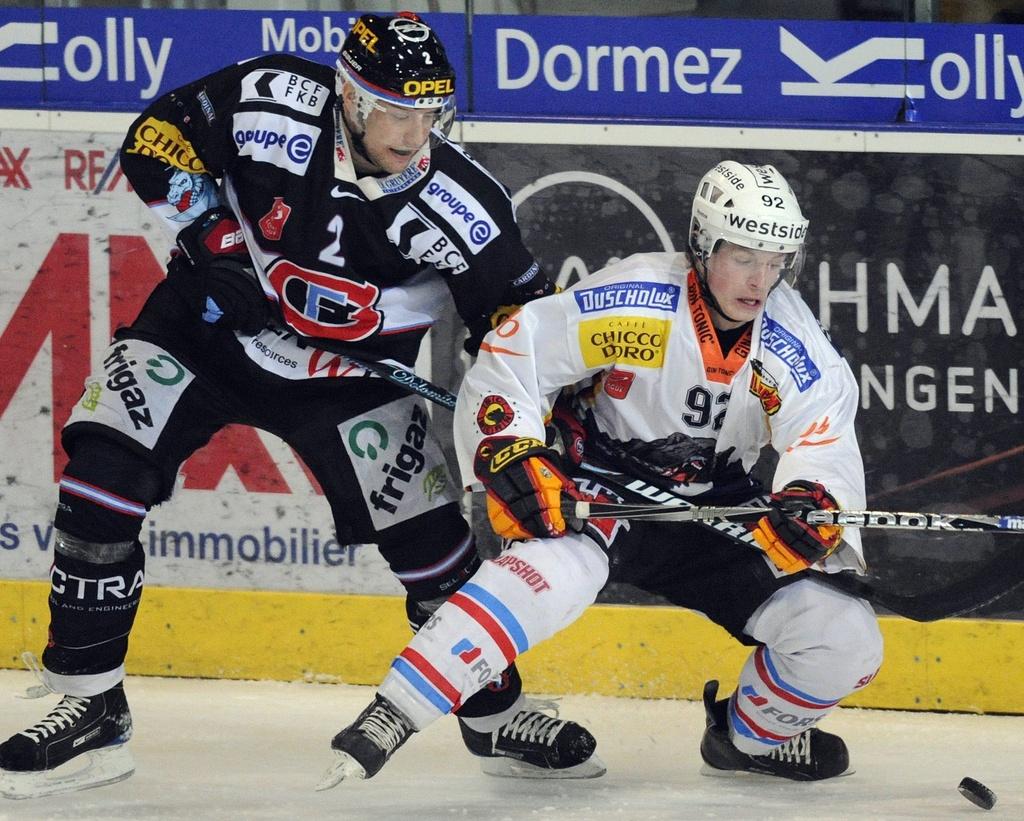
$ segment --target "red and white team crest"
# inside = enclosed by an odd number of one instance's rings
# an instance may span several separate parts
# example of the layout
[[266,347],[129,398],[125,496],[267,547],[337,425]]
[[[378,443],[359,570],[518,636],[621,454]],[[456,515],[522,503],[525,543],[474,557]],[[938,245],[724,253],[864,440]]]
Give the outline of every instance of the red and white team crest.
[[381,289],[371,282],[354,280],[304,268],[288,260],[283,259],[274,263],[267,271],[268,278],[280,298],[279,302],[284,318],[289,325],[303,335],[352,342],[363,340],[375,334],[383,324],[383,314],[375,307],[381,295]]
[[477,413],[477,422],[480,429],[484,434],[493,435],[507,429],[514,419],[514,412],[507,400],[500,396],[492,394],[484,397]]
[[293,209],[285,203],[282,197],[275,197],[271,210],[258,221],[259,228],[266,239],[272,241],[280,240],[284,226]]

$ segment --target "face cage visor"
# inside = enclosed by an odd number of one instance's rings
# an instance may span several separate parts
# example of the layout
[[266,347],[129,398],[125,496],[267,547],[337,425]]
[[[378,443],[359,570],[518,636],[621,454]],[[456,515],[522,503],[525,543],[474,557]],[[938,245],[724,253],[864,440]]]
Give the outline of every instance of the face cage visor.
[[774,251],[770,248],[758,247],[752,247],[748,244],[736,242],[732,240],[719,239],[715,242],[713,250],[709,253],[691,250],[694,255],[697,269],[702,279],[706,282],[708,262],[711,255],[720,248],[723,242],[729,242],[734,246],[753,251],[767,251],[771,253],[785,253],[778,271],[778,275],[770,290],[774,289],[780,282],[784,281],[793,288],[803,268],[806,256],[804,247],[800,246],[797,250],[787,253]]
[[370,113],[375,109],[390,117],[402,116],[394,109],[400,109],[418,116],[434,108],[429,142],[431,148],[436,147],[447,137],[454,123],[456,112],[455,95],[409,98],[394,94],[366,83],[340,58],[336,61],[336,92],[340,103],[343,98],[344,85],[350,82],[355,92],[356,108],[356,125],[364,134]]
[[786,246],[777,241],[774,242],[741,234],[711,225],[705,228],[700,217],[695,213],[691,220],[689,248],[691,259],[702,281],[706,282],[708,262],[712,253],[718,250],[723,242],[728,242],[732,245],[754,251],[763,251],[785,254],[775,286],[784,279],[792,288],[796,282],[803,268],[806,256],[805,247],[801,238],[800,244],[793,250],[785,250]]

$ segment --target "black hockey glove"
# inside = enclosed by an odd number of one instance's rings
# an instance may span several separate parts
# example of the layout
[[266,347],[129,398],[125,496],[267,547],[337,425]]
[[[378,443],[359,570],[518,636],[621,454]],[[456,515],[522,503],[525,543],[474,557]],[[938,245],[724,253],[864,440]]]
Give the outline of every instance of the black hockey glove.
[[465,351],[472,356],[476,356],[483,338],[492,330],[496,328],[524,304],[535,299],[555,293],[559,290],[544,273],[535,261],[527,272],[510,282],[501,298],[501,302],[488,313],[483,314],[467,322],[469,334],[463,345]]
[[808,481],[789,482],[781,491],[770,495],[770,511],[755,524],[752,535],[774,564],[785,573],[796,573],[830,556],[840,544],[842,537],[842,527],[837,525],[809,525],[798,516],[812,510],[838,510],[837,500],[820,483]]
[[587,498],[561,470],[558,454],[534,438],[494,437],[484,440],[478,447],[474,463],[474,473],[487,490],[487,511],[493,530],[502,538],[512,540],[536,538],[553,538],[564,536],[569,529],[579,529],[583,524],[578,520],[567,520],[560,509],[564,500],[583,500]]
[[580,466],[584,455],[587,437],[586,430],[583,424],[574,413],[569,399],[563,396],[556,400],[552,408],[551,417],[546,429],[547,445],[560,454],[567,464],[575,468]]
[[206,322],[251,334],[257,333],[265,327],[271,315],[267,300],[257,279],[238,223],[228,208],[216,207],[207,211],[179,233],[176,242],[184,257],[172,261],[168,268],[169,279],[202,316]]

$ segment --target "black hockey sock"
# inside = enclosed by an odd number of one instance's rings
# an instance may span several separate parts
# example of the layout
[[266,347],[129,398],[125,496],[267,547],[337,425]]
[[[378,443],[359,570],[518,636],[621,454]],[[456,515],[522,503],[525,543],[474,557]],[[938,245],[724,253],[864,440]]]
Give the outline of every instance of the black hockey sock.
[[510,708],[519,697],[522,691],[522,682],[517,668],[513,662],[502,674],[499,682],[492,682],[465,701],[458,711],[458,716],[462,718],[474,718],[491,716],[502,712]]
[[105,563],[90,562],[55,551],[51,578],[49,639],[43,654],[43,663],[47,670],[62,675],[83,675],[103,673],[119,667],[125,659],[129,636],[142,594],[145,554],[140,543],[135,542],[131,555],[123,560]]

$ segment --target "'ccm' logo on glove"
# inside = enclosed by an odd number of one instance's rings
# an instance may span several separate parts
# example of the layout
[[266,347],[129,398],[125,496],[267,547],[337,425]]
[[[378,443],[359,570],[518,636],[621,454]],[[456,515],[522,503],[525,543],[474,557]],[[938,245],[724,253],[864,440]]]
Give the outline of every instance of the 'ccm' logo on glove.
[[586,498],[560,468],[558,454],[539,440],[531,438],[494,437],[483,441],[478,447],[474,462],[474,473],[487,490],[487,509],[492,528],[502,538],[513,540],[564,536],[572,522],[567,523],[560,507],[564,499],[581,500]]
[[755,524],[752,534],[754,538],[774,564],[785,573],[796,573],[830,556],[841,543],[843,529],[837,525],[811,526],[800,517],[812,510],[836,510],[840,506],[821,483],[807,481],[789,482],[781,491],[770,495],[770,511]]

